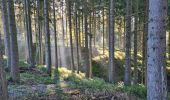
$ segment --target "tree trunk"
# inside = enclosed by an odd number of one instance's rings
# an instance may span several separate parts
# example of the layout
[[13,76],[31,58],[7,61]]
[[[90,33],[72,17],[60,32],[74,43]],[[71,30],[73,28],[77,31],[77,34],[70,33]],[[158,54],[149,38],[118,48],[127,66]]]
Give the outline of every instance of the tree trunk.
[[11,57],[10,54],[11,56],[10,51],[10,41],[9,30],[8,25],[9,27],[8,23],[8,19],[7,8],[6,9],[7,3],[6,5],[7,1],[6,0],[2,0],[1,8],[2,6],[1,11],[2,9],[2,20],[3,24],[4,38],[5,49],[7,56],[6,54],[7,58],[7,67],[10,71],[11,67]]
[[103,54],[104,56],[105,46],[105,8],[103,6]]
[[75,12],[75,27],[76,31],[75,29],[76,33],[76,45],[77,59],[77,71],[79,74],[79,67],[80,65],[79,60],[80,62],[79,57],[79,30],[78,26],[79,28],[78,23],[78,16],[77,12],[78,14],[77,8],[76,10],[77,6],[77,3],[75,7],[76,11]]
[[138,71],[137,60],[137,56],[138,48],[137,50],[138,42],[138,35],[137,37],[138,33],[138,0],[136,0],[135,5],[135,14],[136,12],[135,17],[135,24],[134,37],[134,84],[136,84],[138,80]]
[[114,41],[115,43],[114,38],[114,28],[115,24],[114,26],[115,21],[114,14],[114,9],[115,5],[114,7],[115,3],[114,5],[115,1],[114,0],[110,0],[110,4],[109,15],[109,66],[108,70],[109,76],[108,74],[109,78],[110,83],[111,82],[115,82],[116,81],[115,78],[115,74],[116,76],[115,71],[115,65],[114,50]]
[[69,0],[68,3],[68,9],[69,23],[69,29],[70,37],[70,41],[71,55],[71,63],[72,67],[71,65],[72,68],[71,68],[74,73],[75,69],[74,61],[73,52],[73,47],[72,34],[72,27],[71,14],[71,0]]
[[[4,68],[3,64],[4,66],[3,61],[3,49],[1,37],[1,33],[0,35],[0,100],[8,100],[8,94],[7,87],[7,83],[5,73]],[[3,1],[2,1],[3,3],[5,2]]]
[[54,26],[54,40],[55,44],[54,42],[55,46],[55,66],[58,70],[58,53],[57,42],[57,38],[56,25],[56,20],[55,7],[55,0],[53,0],[53,14],[54,20],[53,18]]
[[27,46],[28,52],[28,63],[30,68],[35,67],[33,55],[33,49],[32,36],[32,32],[31,21],[30,6],[30,0],[24,0],[24,4],[25,8],[24,7],[25,11],[25,15],[26,27],[27,40],[27,44],[28,48]]
[[17,35],[17,31],[15,17],[14,5],[14,1],[12,0],[8,0],[7,3],[8,19],[9,30],[10,36],[10,46],[11,62],[11,74],[10,72],[11,77],[14,82],[19,82],[20,77],[19,72],[19,65],[18,67],[19,63],[19,59],[18,50]]
[[41,10],[40,12],[41,8],[41,3],[40,2],[42,1],[38,0],[37,1],[37,7],[38,21],[38,64],[42,64],[43,62],[42,58],[43,60],[42,50],[42,30],[41,32],[42,28],[41,17]]
[[148,32],[147,51],[148,49],[147,56],[147,99],[150,100],[167,100],[167,87],[166,69],[166,27],[167,9],[167,0],[149,0],[149,17]]
[[88,22],[87,17],[88,19],[87,13],[87,11],[84,15],[85,20],[84,24],[85,32],[85,61],[86,73],[86,77],[89,78],[91,77],[90,68],[89,55],[89,48],[88,35],[89,34],[88,31]]
[[49,5],[48,7],[49,3],[48,5],[48,0],[44,0],[44,10],[45,24],[45,43],[46,47],[45,50],[46,56],[44,57],[46,57],[45,61],[46,59],[47,72],[50,76],[51,74],[51,50],[50,37],[49,22],[49,16],[48,9]]
[[145,0],[145,4],[146,4],[144,8],[145,8],[145,14],[144,21],[144,25],[143,40],[143,50],[142,54],[143,56],[142,67],[143,65],[142,70],[142,82],[140,83],[145,83],[146,86],[147,84],[147,77],[146,79],[147,75],[147,55],[146,57],[147,53],[147,42],[148,28],[148,12],[149,8],[147,7],[149,7],[148,3],[149,5],[149,0]]
[[90,33],[89,34],[89,63],[90,73],[89,71],[90,75],[88,76],[92,77],[92,16],[91,15],[93,14],[90,14],[89,28]]
[[126,27],[126,41],[125,56],[125,72],[124,81],[125,85],[130,85],[131,81],[130,77],[131,75],[131,49],[130,51],[131,45],[131,15],[130,17],[131,13],[131,0],[126,0],[126,23],[125,21]]

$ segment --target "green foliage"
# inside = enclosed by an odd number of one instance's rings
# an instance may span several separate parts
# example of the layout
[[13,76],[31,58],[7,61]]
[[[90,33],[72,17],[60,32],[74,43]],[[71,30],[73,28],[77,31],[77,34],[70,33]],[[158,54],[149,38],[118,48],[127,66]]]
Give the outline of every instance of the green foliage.
[[37,75],[30,73],[21,73],[20,75],[21,79],[21,83],[22,83],[26,84],[24,83],[28,84],[32,83],[33,84],[55,84],[55,83],[52,77],[49,76]]
[[102,79],[98,78],[95,78],[95,77],[92,79],[80,78],[75,75],[76,74],[72,74],[69,76],[64,78],[65,81],[69,82],[70,85],[69,86],[73,88],[77,88],[83,90],[87,89],[93,91],[103,91],[118,92],[118,91],[126,93],[132,94],[138,97],[138,98],[145,99],[146,99],[146,90],[145,86],[141,85],[140,85],[124,86],[123,82],[121,82],[117,84],[108,83]]
[[133,94],[138,97],[141,98],[145,98],[146,99],[147,94],[145,86],[141,85],[134,85],[130,86],[126,86],[121,90],[128,93]]
[[92,61],[92,72],[95,77],[99,77],[102,78],[107,79],[107,72],[106,74],[107,70],[106,68],[101,66],[100,64],[95,61]]

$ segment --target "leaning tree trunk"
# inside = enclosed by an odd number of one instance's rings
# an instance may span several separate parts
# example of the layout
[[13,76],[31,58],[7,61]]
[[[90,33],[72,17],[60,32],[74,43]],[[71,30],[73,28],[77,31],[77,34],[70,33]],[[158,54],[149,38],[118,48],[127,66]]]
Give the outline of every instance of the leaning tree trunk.
[[50,37],[49,22],[49,18],[48,7],[49,3],[48,5],[48,0],[44,0],[44,10],[45,24],[45,46],[46,44],[45,51],[45,56],[46,60],[45,58],[47,68],[47,72],[50,76],[51,74],[51,52]]
[[11,67],[11,63],[10,48],[10,42],[9,31],[8,24],[8,20],[7,7],[6,9],[7,3],[6,5],[7,1],[6,0],[2,0],[1,6],[2,8],[1,7],[2,13],[2,20],[3,24],[4,38],[5,49],[7,57],[7,67],[10,71]]
[[130,17],[131,13],[131,0],[126,0],[126,19],[125,23],[126,25],[126,29],[125,27],[126,31],[125,30],[126,34],[125,32],[126,36],[126,39],[125,37],[126,41],[125,56],[125,74],[124,79],[125,85],[130,85],[131,79],[130,78],[131,74],[130,76],[131,72],[131,66],[130,61],[131,63],[130,59],[131,61],[131,55],[130,51],[131,53],[130,47],[131,49],[131,15]]
[[14,5],[14,1],[12,0],[8,0],[7,3],[8,19],[9,30],[10,36],[10,45],[11,61],[11,74],[10,72],[11,77],[14,82],[18,82],[20,78],[19,71],[19,65],[18,67],[19,63],[19,59],[18,50],[17,35],[17,31],[15,17]]
[[109,66],[108,70],[109,76],[108,74],[109,78],[110,83],[111,82],[115,82],[115,74],[116,76],[115,71],[115,65],[114,50],[114,21],[115,23],[114,19],[115,21],[114,14],[114,8],[115,6],[114,5],[115,1],[114,0],[110,0],[110,4],[109,15]]
[[4,69],[3,58],[3,49],[1,37],[1,33],[0,36],[0,100],[8,100],[8,96],[7,87],[7,83]]
[[147,100],[167,100],[167,87],[166,69],[166,27],[167,9],[167,0],[149,0],[149,16],[148,33],[148,37],[147,46],[148,44],[147,51],[148,51],[147,54]]

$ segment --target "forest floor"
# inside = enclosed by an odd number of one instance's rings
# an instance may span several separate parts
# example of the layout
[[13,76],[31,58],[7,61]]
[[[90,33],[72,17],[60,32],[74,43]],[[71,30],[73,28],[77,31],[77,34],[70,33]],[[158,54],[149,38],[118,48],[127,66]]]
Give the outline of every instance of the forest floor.
[[21,80],[19,84],[13,84],[12,82],[8,81],[8,88],[10,100],[141,100],[145,99],[146,95],[145,87],[141,85],[125,87],[122,82],[117,83],[119,84],[114,84],[108,83],[101,79],[97,78],[90,79],[86,79],[84,74],[82,73],[77,74],[73,73],[65,68],[59,68],[59,69],[58,73],[54,68],[52,72],[53,73],[51,77],[46,74],[45,75],[46,68],[39,66],[38,68],[29,70],[26,68],[21,68],[21,72],[20,76]]
[[[122,67],[124,63],[124,58],[125,54],[122,51],[116,50],[115,54],[117,70],[119,70],[117,74],[119,76],[117,80],[119,80],[118,84],[109,83],[103,80],[107,78],[108,54],[108,50],[105,50],[103,55],[102,49],[96,49],[93,54],[94,54],[93,61],[93,75],[96,76],[91,79],[86,79],[84,73],[82,73],[76,74],[65,68],[59,68],[59,70],[58,71],[53,68],[52,71],[52,75],[51,77],[46,74],[46,68],[43,66],[36,66],[36,68],[30,70],[25,62],[21,61],[20,64],[20,83],[14,84],[10,82],[9,73],[7,74],[8,84],[8,89],[10,100],[146,100],[146,89],[144,85],[138,84],[139,85],[124,86],[123,82],[120,81],[124,79],[123,78],[124,68]],[[138,54],[138,66],[142,66],[142,58],[140,54]],[[170,66],[170,61],[168,61],[166,66]],[[166,67],[169,68],[168,71],[169,73],[170,71],[170,67]],[[167,75],[169,76],[170,74],[170,73]],[[99,77],[101,78],[96,78]]]

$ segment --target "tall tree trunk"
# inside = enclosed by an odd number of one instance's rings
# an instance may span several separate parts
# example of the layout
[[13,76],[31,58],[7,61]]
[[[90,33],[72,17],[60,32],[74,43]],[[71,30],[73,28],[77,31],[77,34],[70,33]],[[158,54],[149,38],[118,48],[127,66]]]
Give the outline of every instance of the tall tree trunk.
[[144,28],[143,32],[144,30],[143,35],[143,50],[142,54],[143,56],[142,67],[143,65],[142,70],[142,83],[146,83],[144,84],[147,85],[147,77],[146,79],[147,75],[147,55],[146,57],[147,53],[147,42],[148,28],[148,13],[149,7],[148,9],[149,5],[149,0],[145,0],[145,8],[144,6],[145,10],[144,24]]
[[75,70],[74,60],[73,53],[73,47],[72,34],[72,27],[71,14],[71,2],[72,4],[71,0],[68,0],[68,10],[69,24],[69,28],[70,38],[70,42],[71,56],[71,67],[73,68],[71,68],[74,73]]
[[148,49],[147,56],[147,99],[150,100],[167,100],[167,89],[166,66],[166,27],[167,9],[167,0],[149,0],[149,16],[148,33],[148,37],[147,46],[148,44],[147,51]]
[[30,10],[31,12],[30,7],[30,0],[24,0],[25,11],[25,15],[26,27],[27,40],[27,44],[28,48],[27,46],[28,52],[28,63],[30,68],[35,67],[33,55],[33,47],[32,38],[32,34],[31,19],[31,15]]
[[105,8],[103,6],[103,54],[104,56],[105,46]]
[[136,0],[135,5],[135,14],[136,12],[135,17],[135,24],[134,37],[134,84],[136,84],[138,80],[138,69],[137,66],[138,68],[137,63],[137,56],[138,48],[137,50],[138,42],[138,35],[137,37],[138,33],[138,0]]
[[80,62],[79,57],[79,30],[78,26],[79,28],[78,23],[78,10],[76,8],[77,8],[77,4],[76,3],[75,9],[76,9],[75,14],[75,27],[76,31],[75,29],[76,33],[76,45],[77,59],[77,71],[79,74],[79,67],[80,65],[79,60]]
[[93,37],[94,41],[94,49],[96,46],[96,12],[94,8],[93,15],[93,31],[94,33]]
[[10,46],[11,62],[11,74],[10,72],[11,77],[14,82],[18,82],[20,78],[19,71],[19,65],[18,67],[19,63],[19,59],[18,50],[17,35],[17,31],[15,17],[14,5],[14,1],[12,0],[8,0],[7,3],[8,20],[9,29],[10,37]]
[[55,44],[54,42],[55,46],[55,66],[58,70],[58,53],[57,42],[57,38],[56,25],[56,20],[55,7],[55,0],[53,0],[53,14],[54,20],[53,18],[54,26],[54,40]]
[[92,77],[93,73],[92,75],[92,14],[90,14],[89,28],[89,33],[90,31],[89,36],[89,63],[90,73],[89,71],[90,75],[88,76]]
[[46,47],[45,50],[46,56],[45,54],[46,59],[44,60],[46,60],[47,72],[50,76],[51,74],[51,50],[50,37],[49,22],[49,17],[48,8],[49,8],[48,4],[49,6],[48,2],[49,4],[48,0],[44,0],[44,9],[45,23],[45,43]]
[[[0,100],[8,100],[8,94],[7,87],[7,83],[5,73],[4,68],[3,64],[4,66],[3,61],[3,49],[1,37],[1,33],[0,35]],[[3,3],[5,2],[2,0],[2,4]]]
[[[62,5],[61,9],[62,13],[61,18],[62,16],[62,31],[63,37],[62,35],[63,38],[63,42],[62,40],[63,44],[63,47],[65,47],[65,33],[64,20],[64,11],[63,7],[64,5],[62,1],[61,7]],[[65,50],[65,49],[64,48],[64,50]]]
[[81,17],[80,19],[81,14],[79,10],[78,12],[78,44],[79,48],[78,49],[78,53],[79,59],[77,72],[79,73],[80,69],[80,64],[81,66],[80,59],[80,54],[81,50],[80,52],[81,44]]
[[111,82],[115,82],[116,81],[115,78],[115,74],[116,76],[115,71],[115,65],[114,50],[114,25],[115,21],[114,14],[114,8],[115,6],[114,5],[115,1],[114,0],[110,0],[109,16],[109,66],[108,70],[109,76],[108,74],[109,78],[110,83]]
[[85,35],[85,61],[86,73],[86,77],[90,78],[91,77],[90,68],[89,55],[89,48],[88,35],[89,34],[88,31],[88,20],[87,11],[84,15],[85,23],[84,21]]
[[4,37],[5,49],[7,56],[7,67],[10,71],[11,67],[11,61],[10,46],[10,38],[9,34],[10,36],[9,31],[9,29],[8,26],[9,28],[8,21],[7,6],[6,8],[7,4],[7,1],[6,0],[2,0],[1,8],[2,6],[1,11],[2,9],[2,19],[3,25]]
[[39,55],[38,59],[39,57],[38,61],[39,59],[38,64],[42,64],[43,55],[42,54],[42,44],[41,46],[42,42],[42,33],[41,28],[42,30],[41,20],[41,16],[40,11],[41,7],[40,0],[37,0],[37,7],[38,21],[38,55]]
[[125,56],[125,72],[124,81],[125,85],[130,85],[131,81],[131,77],[130,79],[131,73],[131,49],[130,51],[131,45],[131,15],[130,17],[131,13],[131,0],[126,0],[126,23],[125,21],[126,27],[126,41]]

